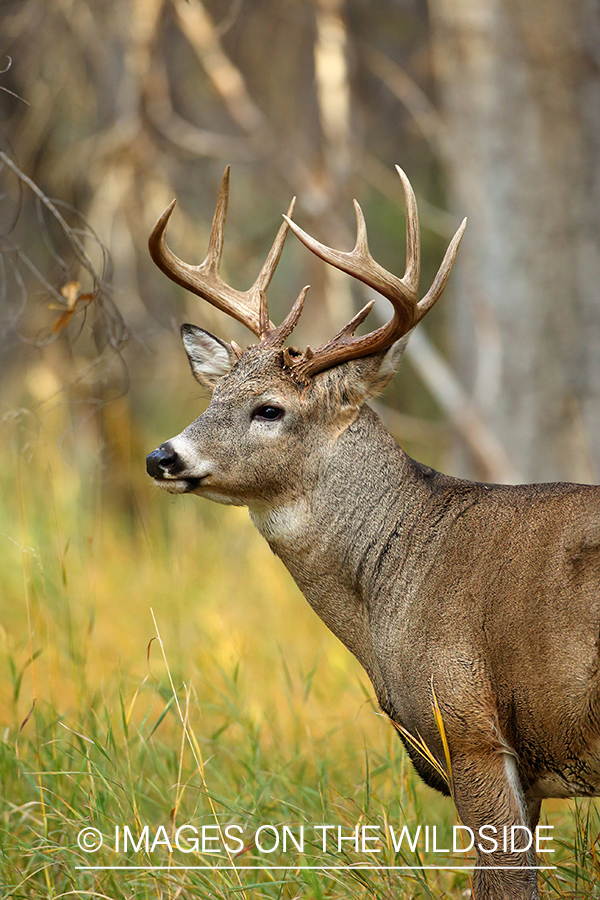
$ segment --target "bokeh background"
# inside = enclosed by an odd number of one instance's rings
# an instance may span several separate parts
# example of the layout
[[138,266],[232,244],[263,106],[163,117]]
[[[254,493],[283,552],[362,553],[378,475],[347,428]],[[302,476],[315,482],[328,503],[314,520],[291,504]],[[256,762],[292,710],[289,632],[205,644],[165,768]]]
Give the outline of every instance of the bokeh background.
[[[145,455],[196,417],[206,404],[190,376],[177,331],[188,320],[244,345],[252,340],[242,327],[168,281],[148,259],[147,236],[160,211],[177,196],[169,243],[184,260],[202,261],[223,167],[232,164],[232,183],[223,268],[229,283],[244,289],[254,280],[292,195],[297,195],[296,221],[330,245],[349,250],[354,240],[353,196],[364,206],[374,258],[394,273],[404,272],[403,194],[393,164],[404,167],[418,195],[422,240],[422,283],[426,289],[462,216],[470,221],[445,296],[412,337],[401,373],[375,407],[408,453],[447,472],[488,481],[598,480],[600,474],[600,10],[595,0],[101,0],[4,0],[0,5],[0,411],[5,459],[0,471],[1,776],[5,799],[0,882],[16,896],[230,896],[232,881],[221,875],[217,887],[197,876],[76,874],[78,826],[90,822],[105,830],[127,816],[159,824],[233,816],[254,821],[330,816],[334,821],[419,820],[425,805],[445,827],[455,821],[452,806],[417,783],[390,726],[377,715],[370,686],[354,661],[317,619],[248,521],[247,512],[156,493],[145,473]],[[304,283],[313,285],[294,342],[315,345],[335,333],[364,303],[363,288],[313,258],[291,235],[268,296],[273,319],[280,322]],[[268,896],[452,896],[469,886],[464,876],[430,876],[414,881],[294,877],[254,889]],[[595,896],[594,807],[551,805],[581,896]],[[548,882],[548,896],[567,896],[559,882]],[[383,300],[372,316],[389,315]]]

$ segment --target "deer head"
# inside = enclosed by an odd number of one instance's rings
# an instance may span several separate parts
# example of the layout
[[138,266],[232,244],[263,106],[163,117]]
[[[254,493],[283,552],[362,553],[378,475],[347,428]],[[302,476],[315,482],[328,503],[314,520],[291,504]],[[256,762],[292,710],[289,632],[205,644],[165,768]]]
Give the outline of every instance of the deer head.
[[[417,204],[407,176],[397,167],[405,194],[407,222],[406,267],[402,279],[383,269],[369,253],[365,221],[361,208],[355,200],[357,231],[356,245],[351,252],[341,252],[317,242],[292,221],[293,200],[260,273],[249,291],[241,292],[224,283],[219,273],[229,192],[229,167],[224,173],[205,260],[196,267],[183,262],[167,247],[165,235],[174,200],[158,220],[149,239],[150,254],[159,268],[175,281],[244,324],[259,340],[243,351],[233,342],[227,343],[202,329],[188,324],[182,326],[182,337],[193,374],[202,387],[213,393],[208,410],[174,439],[169,440],[147,457],[147,470],[159,486],[173,493],[193,492],[219,502],[253,506],[274,503],[281,495],[305,491],[331,444],[356,416],[367,399],[382,391],[396,369],[412,329],[437,301],[446,285],[466,223],[462,223],[451,242],[429,292],[419,301],[420,245]],[[303,288],[282,324],[275,326],[270,322],[266,296],[289,229],[317,256],[382,294],[393,305],[393,316],[387,323],[364,336],[355,336],[356,329],[367,317],[375,301],[371,301],[327,343],[313,351],[309,346],[304,352],[284,345],[302,314],[308,287]]]

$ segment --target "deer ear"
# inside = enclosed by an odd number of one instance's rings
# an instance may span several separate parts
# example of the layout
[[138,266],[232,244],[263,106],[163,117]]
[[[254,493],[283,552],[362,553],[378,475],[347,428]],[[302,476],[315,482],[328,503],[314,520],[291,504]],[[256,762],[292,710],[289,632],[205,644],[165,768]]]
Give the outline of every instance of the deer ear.
[[379,365],[374,368],[370,375],[370,379],[367,378],[367,385],[368,397],[372,397],[381,393],[395,374],[398,368],[413,329],[404,335],[387,350],[380,359]]
[[396,372],[410,335],[410,331],[398,340],[387,351],[380,351],[368,356],[347,361],[315,375],[315,381],[323,379],[321,384],[330,395],[337,398],[340,408],[350,407],[357,409],[368,400],[382,392]]
[[232,347],[210,333],[194,325],[184,324],[181,328],[181,334],[183,342],[194,377],[202,387],[212,392],[221,378],[229,372],[236,360]]
[[379,352],[366,357],[355,359],[341,365],[338,369],[345,369],[344,378],[347,390],[347,396],[352,405],[361,404],[383,391],[396,372],[410,336],[411,331],[397,340],[386,352]]

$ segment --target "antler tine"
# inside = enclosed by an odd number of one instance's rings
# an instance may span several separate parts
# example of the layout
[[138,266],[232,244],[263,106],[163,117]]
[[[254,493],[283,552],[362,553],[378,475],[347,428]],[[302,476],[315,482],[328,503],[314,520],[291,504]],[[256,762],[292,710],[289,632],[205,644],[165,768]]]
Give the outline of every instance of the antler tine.
[[428,292],[418,303],[419,321],[436,302],[439,298],[444,290],[454,263],[460,243],[467,225],[467,219],[465,216],[451,241],[447,249],[440,267]]
[[404,171],[396,165],[397,172],[402,182],[405,197],[406,219],[406,261],[405,274],[403,280],[418,294],[420,275],[420,235],[418,211],[415,195],[409,180]]
[[[259,313],[260,329],[259,336],[262,344],[268,340],[272,344],[276,342],[274,336],[279,333],[280,328],[275,328],[269,319],[266,291],[271,281],[280,258],[289,229],[288,222],[284,221],[280,227],[267,257],[251,289],[251,291],[257,291],[260,299]],[[287,212],[287,217],[292,218],[297,197],[293,197]]]
[[207,271],[218,273],[222,256],[224,239],[224,231],[228,209],[230,178],[230,166],[227,166],[224,171],[216,207],[211,226],[208,249],[206,257],[200,267],[205,267]]
[[271,281],[281,255],[289,229],[288,221],[292,218],[296,202],[296,197],[293,197],[289,207],[287,213],[284,217],[285,220],[281,225],[265,262],[252,288],[259,291],[266,291]]
[[262,342],[265,335],[269,334],[271,330],[269,326],[270,326],[266,293],[262,290],[259,290],[259,335]]
[[288,314],[284,320],[278,327],[271,330],[261,341],[263,346],[273,346],[280,347],[293,331],[297,324],[302,313],[307,292],[311,286],[307,285],[301,291]]
[[176,276],[178,268],[181,262],[170,249],[167,245],[165,235],[168,222],[177,202],[174,198],[157,220],[152,230],[148,240],[148,246],[151,257],[157,266],[166,274],[178,283],[183,284]]
[[375,304],[375,300],[371,300],[337,333],[333,339],[334,340],[348,336],[353,336],[356,330],[363,321],[365,321]]

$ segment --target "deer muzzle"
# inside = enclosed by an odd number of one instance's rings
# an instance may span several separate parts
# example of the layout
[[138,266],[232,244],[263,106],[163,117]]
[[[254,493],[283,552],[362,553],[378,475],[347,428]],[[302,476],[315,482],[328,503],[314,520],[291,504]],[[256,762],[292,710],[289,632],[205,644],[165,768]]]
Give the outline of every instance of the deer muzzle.
[[196,487],[200,480],[199,478],[186,476],[186,465],[170,442],[165,442],[158,448],[148,455],[146,459],[146,468],[148,473],[160,486],[177,493],[183,493],[191,491]]

